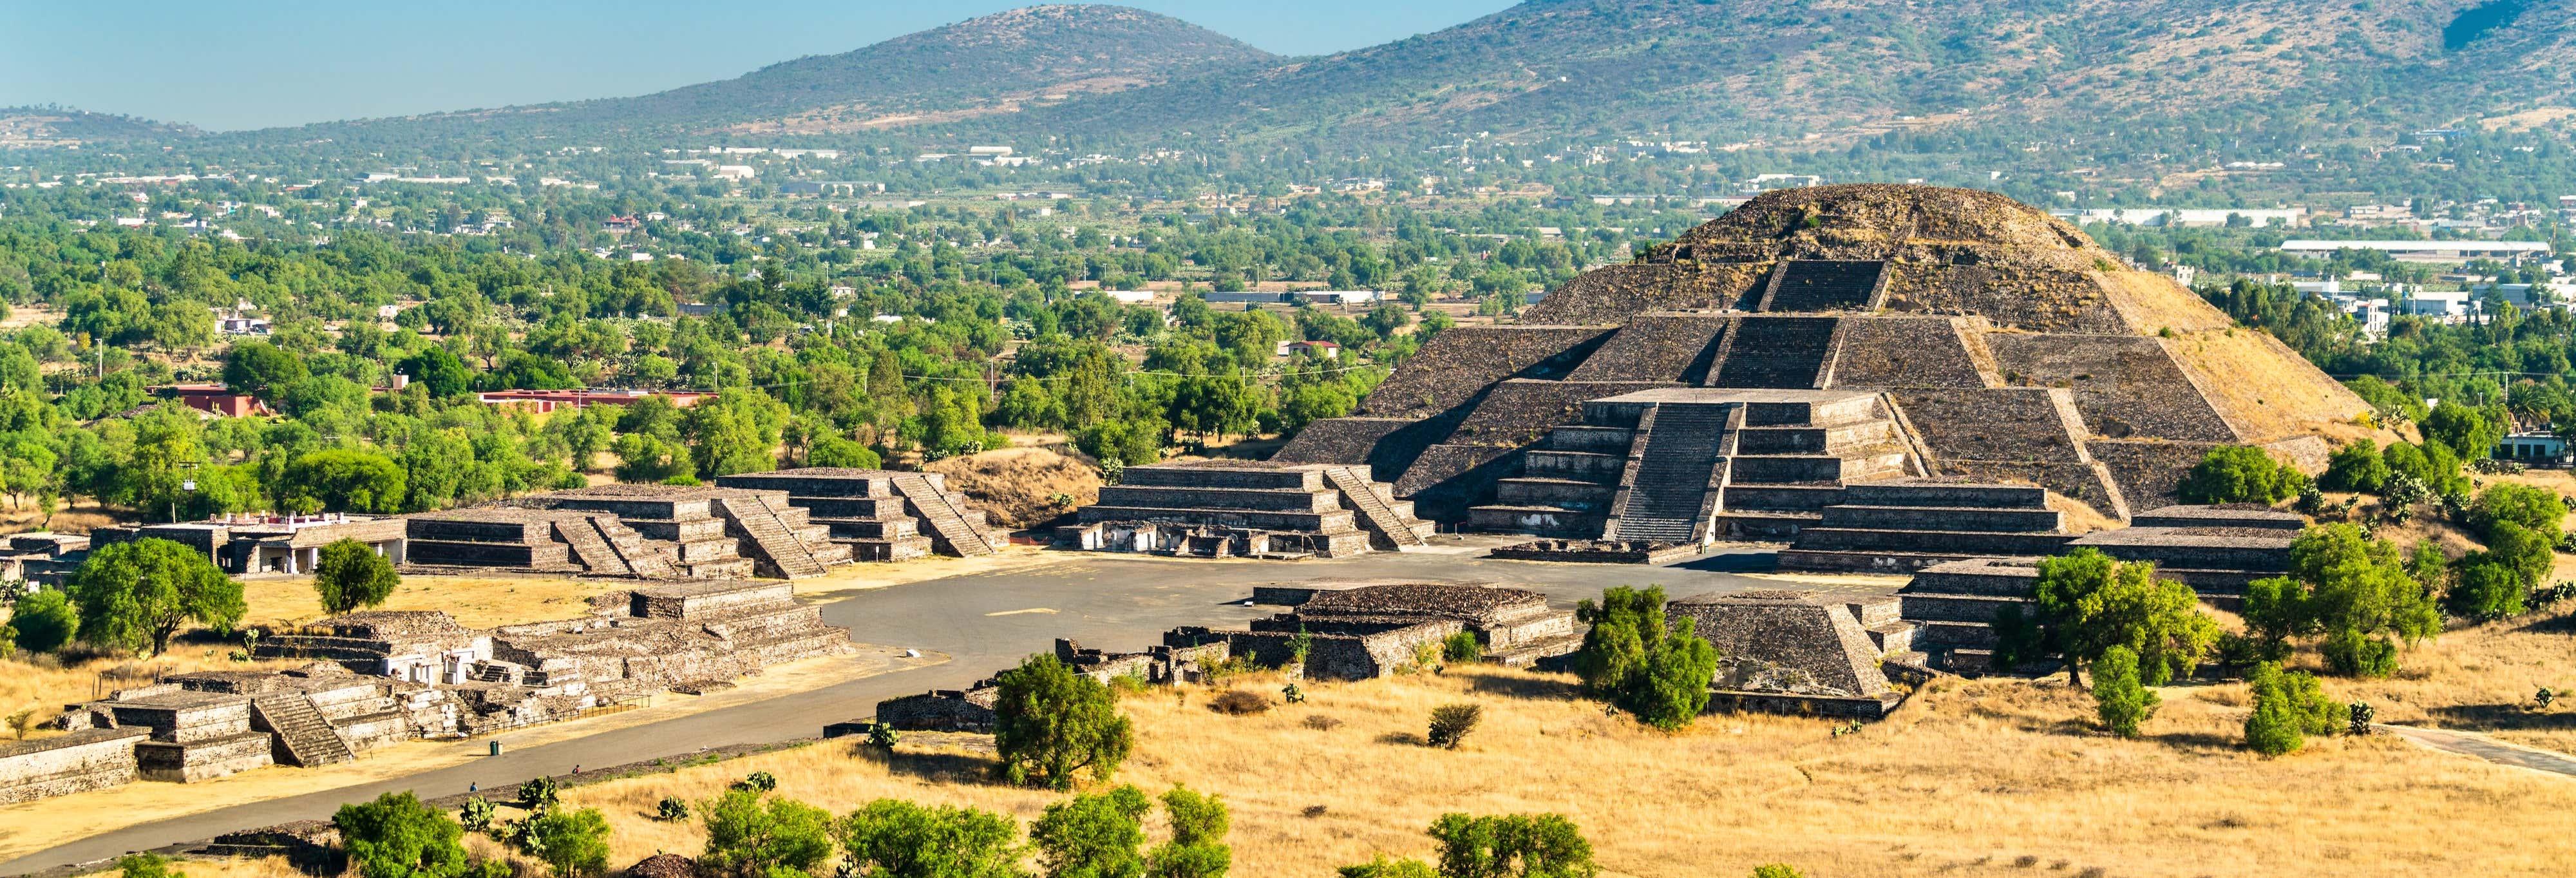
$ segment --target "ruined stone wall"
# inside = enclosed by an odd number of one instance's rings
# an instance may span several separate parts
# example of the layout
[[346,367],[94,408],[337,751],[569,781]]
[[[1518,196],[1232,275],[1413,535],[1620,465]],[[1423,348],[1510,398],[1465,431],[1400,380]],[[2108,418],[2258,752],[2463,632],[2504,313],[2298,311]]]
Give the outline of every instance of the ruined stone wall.
[[1989,383],[1952,320],[1946,317],[1845,319],[1840,354],[1833,367],[1831,386],[1838,388],[1985,388]]
[[1995,333],[1986,338],[2008,383],[2025,386],[2059,387],[2071,390],[2077,408],[2092,435],[2113,439],[2152,438],[2202,442],[2232,442],[2234,433],[2154,337],[2131,336]]
[[1693,385],[1704,384],[1717,346],[1717,339],[1729,322],[1729,317],[1710,314],[1641,314],[1628,321],[1602,346],[1566,377],[1572,381],[1613,381],[1666,382]]
[[1969,390],[1897,390],[1893,395],[1907,420],[1930,451],[1944,466],[1951,460],[2081,463],[2082,451],[2050,389],[2013,389]]
[[134,745],[148,737],[147,729],[110,728],[81,730],[50,738],[0,743],[0,806],[122,785],[139,779]]
[[136,744],[137,773],[144,780],[183,783],[203,781],[273,764],[271,735],[262,733],[250,733],[226,738],[188,743],[172,743],[148,740]]
[[1493,383],[1512,377],[1563,378],[1612,332],[1602,327],[1526,326],[1454,327],[1438,334],[1409,361],[1369,394],[1358,414],[1383,417],[1428,417],[1471,401]]
[[947,731],[991,733],[998,719],[989,704],[979,704],[969,700],[967,692],[960,690],[940,690],[918,695],[898,697],[879,702],[876,708],[875,721],[903,731]]

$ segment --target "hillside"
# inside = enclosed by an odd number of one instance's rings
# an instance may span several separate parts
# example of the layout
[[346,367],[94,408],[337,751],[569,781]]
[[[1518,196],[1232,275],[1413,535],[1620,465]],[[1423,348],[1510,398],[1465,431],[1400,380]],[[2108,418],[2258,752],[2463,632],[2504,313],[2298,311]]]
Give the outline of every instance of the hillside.
[[1900,117],[2027,125],[2056,132],[2096,135],[2106,120],[2183,115],[2273,118],[2280,106],[2367,105],[2374,116],[2453,112],[2564,94],[2567,88],[2576,0],[2408,0],[2322,4],[2277,0],[1967,0],[1955,3],[1772,3],[1761,0],[1533,0],[1476,21],[1408,40],[1231,76],[1202,77],[1038,111],[1013,124],[1074,130],[1234,129],[1238,133],[1333,129],[1345,135],[1426,136],[1486,131],[1517,137],[1656,132],[1795,143],[1810,133],[1900,127]]
[[78,146],[92,142],[166,136],[183,136],[195,133],[194,127],[161,123],[128,116],[98,113],[59,107],[0,107],[0,149]]

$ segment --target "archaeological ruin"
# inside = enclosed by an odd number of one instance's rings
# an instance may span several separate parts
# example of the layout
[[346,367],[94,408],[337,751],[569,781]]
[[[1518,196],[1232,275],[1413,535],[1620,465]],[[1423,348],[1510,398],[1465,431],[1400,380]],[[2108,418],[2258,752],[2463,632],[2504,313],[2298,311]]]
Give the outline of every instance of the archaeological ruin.
[[1079,509],[1078,523],[1058,529],[1058,543],[1081,549],[1211,557],[1338,558],[1374,551],[1398,551],[1423,545],[1435,526],[1414,516],[1413,503],[1398,499],[1389,485],[1369,479],[1364,467],[1345,465],[1285,465],[1267,462],[1220,460],[1127,467],[1119,484],[1101,487],[1099,502]]
[[744,488],[611,484],[511,499],[480,506],[408,516],[408,569],[417,572],[468,572],[478,569],[652,579],[739,579],[757,576],[790,579],[817,576],[853,560],[852,547],[832,541],[829,526],[810,522],[808,509],[791,505],[787,492]]
[[723,476],[716,480],[720,487],[786,492],[788,505],[806,511],[812,523],[829,527],[831,541],[849,546],[858,560],[887,561],[924,557],[933,552],[961,557],[986,556],[1007,545],[1007,533],[991,524],[985,511],[971,507],[962,493],[949,490],[942,474],[847,468],[804,468]]
[[2163,275],[2129,270],[2067,223],[1992,192],[1918,186],[1842,185],[1773,191],[1638,258],[1575,278],[1510,325],[1443,330],[1369,395],[1355,416],[1312,424],[1275,457],[1279,464],[1365,467],[1432,521],[1571,541],[1696,546],[1730,538],[1789,542],[1784,568],[1903,572],[1978,556],[2044,554],[2077,537],[2063,517],[2073,510],[2116,523],[2173,503],[2182,473],[2214,446],[2257,445],[2312,471],[2322,466],[2328,439],[2362,434],[2366,404],[2265,333],[2236,330],[2225,314]]

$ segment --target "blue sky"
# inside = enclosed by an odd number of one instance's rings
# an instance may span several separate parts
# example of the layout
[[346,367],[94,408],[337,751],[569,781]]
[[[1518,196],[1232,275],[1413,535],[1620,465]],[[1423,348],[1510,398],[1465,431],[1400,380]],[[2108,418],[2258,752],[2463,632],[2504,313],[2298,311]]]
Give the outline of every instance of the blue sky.
[[[698,2],[572,0],[568,2],[469,0],[415,3],[266,0],[62,2],[23,0],[6,4],[6,33],[0,33],[0,106],[52,103],[228,129],[644,93],[733,76],[791,57],[847,51],[899,35],[1031,3],[1001,0]],[[1447,27],[1508,7],[1514,0],[1126,0],[1125,4],[1179,17],[1279,54],[1316,54],[1361,47]]]

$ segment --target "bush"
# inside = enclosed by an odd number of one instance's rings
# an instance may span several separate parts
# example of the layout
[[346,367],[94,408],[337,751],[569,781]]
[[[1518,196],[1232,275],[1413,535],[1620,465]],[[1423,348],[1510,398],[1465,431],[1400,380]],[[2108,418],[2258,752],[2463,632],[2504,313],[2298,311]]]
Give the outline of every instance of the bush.
[[656,819],[664,821],[680,821],[689,819],[690,810],[686,801],[675,796],[665,796],[657,804]]
[[156,854],[139,854],[122,857],[117,863],[120,878],[185,878],[185,872],[172,868],[172,860]]
[[2283,755],[2303,748],[2305,735],[2328,735],[2350,727],[2351,705],[2327,699],[2316,677],[2302,672],[2284,671],[2279,665],[2268,663],[2256,667],[2247,677],[2248,688],[2253,697],[2254,710],[2244,726],[2249,747],[2266,755]]
[[524,782],[517,789],[518,799],[526,809],[532,812],[542,812],[551,810],[560,804],[560,785],[550,777],[537,777]]
[[1440,871],[1443,876],[1523,876],[1527,878],[1589,878],[1598,872],[1591,847],[1572,822],[1557,814],[1470,817],[1461,813],[1446,813],[1427,830],[1440,845]]
[[67,594],[61,591],[45,589],[18,599],[10,624],[14,630],[12,641],[17,649],[33,653],[53,652],[72,641],[78,632],[79,617]]
[[1070,789],[1078,773],[1090,773],[1096,780],[1107,781],[1133,748],[1131,721],[1118,714],[1114,696],[1105,685],[1074,672],[1050,654],[1040,654],[998,677],[995,741],[1005,777],[1014,783],[1046,785],[1061,790]]
[[548,864],[557,878],[574,878],[578,876],[596,876],[604,872],[609,851],[606,840],[611,830],[598,809],[585,808],[575,811],[556,811],[536,816],[527,821],[531,850],[537,857]]
[[465,830],[472,832],[485,832],[492,827],[496,812],[495,806],[490,802],[478,797],[467,800],[459,810],[459,822]]
[[2455,615],[2479,621],[2493,621],[2520,615],[2525,609],[2525,589],[2517,572],[2502,562],[2474,553],[2459,566],[2456,583],[2445,598],[2447,609]]
[[1804,878],[1804,874],[1793,866],[1783,863],[1773,863],[1762,865],[1755,868],[1752,873],[1752,878]]
[[1617,586],[1606,591],[1599,604],[1587,599],[1578,605],[1578,618],[1593,625],[1573,663],[1587,690],[1659,728],[1680,729],[1694,721],[1707,703],[1709,686],[1720,658],[1718,650],[1696,634],[1696,619],[1685,618],[1676,625],[1667,626],[1664,591],[1658,586],[1641,590]]
[[2272,504],[2295,496],[2307,482],[2306,477],[2295,469],[2277,461],[2261,448],[2249,446],[2221,446],[2212,449],[2187,473],[2177,490],[2186,503],[2251,503]]
[[2140,683],[2137,654],[2125,646],[2112,646],[2094,662],[2093,696],[2097,704],[2097,714],[2105,727],[2122,738],[2134,738],[2138,736],[2141,723],[2151,716],[2160,702],[2159,697]]
[[1473,664],[1482,660],[1483,646],[1478,640],[1473,632],[1463,630],[1451,635],[1443,641],[1443,659],[1449,664]]
[[2296,752],[2304,747],[2304,738],[2295,717],[2291,715],[2288,706],[2275,698],[2257,696],[2251,716],[2245,722],[2244,731],[2247,747],[2266,756],[2280,756]]
[[1265,712],[1272,706],[1267,699],[1250,691],[1238,689],[1231,689],[1220,694],[1211,701],[1210,708],[1217,712],[1230,715],[1250,715]]
[[2328,468],[2318,481],[2322,490],[2376,494],[2384,488],[2391,470],[2373,439],[2363,438],[2338,448],[2330,455]]
[[734,789],[746,790],[755,793],[766,793],[774,791],[778,785],[774,775],[766,771],[755,771],[730,786]]
[[1428,745],[1450,749],[1456,749],[1466,736],[1472,732],[1481,721],[1481,706],[1474,704],[1452,704],[1435,708],[1431,711],[1427,739]]
[[332,818],[353,869],[363,878],[456,878],[505,874],[508,870],[497,862],[476,866],[461,843],[463,828],[408,792],[384,794],[369,802],[343,805]]
[[1162,798],[1173,838],[1149,852],[1145,873],[1150,878],[1222,878],[1231,868],[1231,847],[1222,841],[1230,830],[1230,814],[1223,802],[1214,795],[1202,795],[1175,785]]
[[314,587],[327,614],[340,615],[362,608],[381,605],[401,582],[391,561],[368,545],[353,539],[344,538],[323,546],[317,566]]
[[2519,483],[2499,482],[2488,487],[2478,494],[2469,512],[2469,523],[2476,532],[2490,537],[2495,524],[2509,522],[2536,533],[2558,535],[2568,510],[2561,498],[2551,491]]
[[1142,791],[1131,785],[1122,785],[1098,794],[1083,794],[1047,806],[1042,816],[1029,827],[1029,840],[1037,847],[1048,876],[1080,876],[1084,878],[1119,878],[1141,874],[1145,862],[1138,850],[1145,840],[1141,820],[1152,804]]
[[1418,860],[1410,859],[1389,860],[1381,855],[1369,863],[1339,867],[1338,873],[1341,878],[1443,878],[1431,866]]
[[874,878],[1022,878],[1019,861],[1022,854],[1016,822],[1006,816],[971,808],[947,806],[925,807],[898,800],[880,799],[847,816],[839,825],[840,842],[846,854],[845,871]]
[[700,874],[712,878],[783,878],[789,872],[809,872],[830,857],[833,822],[828,811],[786,798],[764,800],[760,794],[734,788],[700,808],[708,839],[698,862]]

